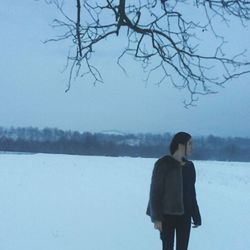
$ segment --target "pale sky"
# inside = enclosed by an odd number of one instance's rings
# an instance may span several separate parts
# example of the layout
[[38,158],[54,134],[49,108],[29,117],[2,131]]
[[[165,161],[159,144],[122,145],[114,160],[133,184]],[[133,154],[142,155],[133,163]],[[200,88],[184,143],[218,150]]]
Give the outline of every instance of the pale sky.
[[[42,128],[47,127],[56,127],[61,129],[96,132],[107,130],[119,130],[125,132],[149,132],[153,133],[176,132],[182,129],[195,135],[242,136],[250,137],[250,74],[227,84],[226,88],[221,88],[217,95],[201,96],[196,107],[186,109],[182,103],[187,96],[185,92],[174,89],[168,82],[164,83],[159,87],[152,82],[145,85],[144,76],[138,72],[138,65],[131,61],[128,71],[129,76],[126,76],[116,64],[112,56],[120,48],[117,41],[117,48],[108,44],[103,44],[103,50],[96,59],[103,75],[104,83],[94,86],[85,77],[72,82],[71,90],[66,93],[68,75],[62,71],[66,63],[66,59],[69,43],[55,43],[43,44],[42,41],[54,37],[57,33],[50,26],[54,17],[58,17],[58,11],[51,6],[47,6],[43,1],[28,0],[24,1],[15,0],[1,2],[0,11],[0,21],[1,25],[0,34],[0,51],[1,55],[0,64],[1,73],[0,78],[0,115],[1,119],[0,126],[7,127],[22,127],[30,126]],[[250,27],[244,28],[239,25],[232,24],[231,28],[226,28],[230,38],[229,49],[235,50],[249,47],[250,41]],[[250,61],[250,54],[248,50],[247,54]]]

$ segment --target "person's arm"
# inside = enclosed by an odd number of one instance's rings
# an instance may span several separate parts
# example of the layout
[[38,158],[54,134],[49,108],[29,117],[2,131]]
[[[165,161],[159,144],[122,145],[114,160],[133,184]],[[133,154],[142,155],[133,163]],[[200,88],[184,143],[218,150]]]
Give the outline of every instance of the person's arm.
[[192,215],[191,213],[193,224],[194,226],[192,227],[197,227],[201,225],[202,223],[201,217],[200,213],[199,208],[196,197],[196,192],[195,188],[196,176],[195,168],[193,163],[192,162],[190,168],[191,166],[192,176],[192,199],[193,197],[192,206]]
[[158,161],[155,165],[153,171],[151,181],[150,189],[149,210],[149,214],[151,218],[152,222],[156,223],[155,227],[159,227],[160,223],[158,223],[162,221],[162,199],[164,188],[164,175],[163,170],[164,166]]
[[154,227],[155,229],[160,231],[161,233],[162,231],[162,221],[155,221],[154,223]]

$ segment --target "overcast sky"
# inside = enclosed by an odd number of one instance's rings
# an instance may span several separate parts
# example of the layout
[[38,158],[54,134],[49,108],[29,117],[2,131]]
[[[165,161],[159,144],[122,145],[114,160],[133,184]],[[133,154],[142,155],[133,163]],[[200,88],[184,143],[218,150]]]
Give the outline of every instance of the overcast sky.
[[[101,70],[103,74],[104,83],[94,86],[86,79],[79,79],[73,82],[70,92],[65,93],[68,75],[62,72],[65,65],[68,48],[66,44],[55,43],[43,44],[42,41],[54,37],[56,31],[50,27],[52,20],[58,13],[54,8],[46,5],[42,0],[38,1],[30,0],[23,1],[17,0],[11,0],[1,2],[0,11],[0,21],[1,25],[0,34],[0,67],[1,71],[0,78],[0,126],[7,127],[17,127],[30,126],[42,128],[47,127],[53,127],[82,131],[98,132],[106,130],[119,130],[125,132],[150,132],[154,133],[175,132],[182,130],[187,131],[195,135],[242,136],[250,137],[250,74],[228,84],[225,88],[221,88],[219,94],[200,97],[197,107],[186,109],[182,103],[187,97],[184,92],[176,90],[168,83],[164,83],[159,87],[152,83],[144,84],[142,75],[138,73],[136,64],[132,63],[126,77],[112,58],[112,54],[120,48],[103,44],[103,50],[98,59],[98,64],[103,66]],[[228,29],[232,50],[244,47],[248,48],[250,43],[250,28],[244,28],[239,25],[233,25]],[[247,53],[250,59],[249,50]]]

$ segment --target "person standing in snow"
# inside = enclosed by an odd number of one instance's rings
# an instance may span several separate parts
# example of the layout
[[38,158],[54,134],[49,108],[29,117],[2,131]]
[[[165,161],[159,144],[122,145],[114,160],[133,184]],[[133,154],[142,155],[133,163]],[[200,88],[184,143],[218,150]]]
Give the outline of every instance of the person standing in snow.
[[154,224],[154,228],[160,231],[160,237],[162,241],[163,250],[174,250],[174,240],[176,235],[176,250],[187,250],[190,235],[191,223],[193,223],[193,227],[197,227],[201,225],[201,218],[196,198],[195,184],[196,176],[194,165],[192,161],[187,160],[187,158],[192,152],[192,140],[191,135],[185,132],[178,132],[172,139],[170,146],[170,155],[164,156],[156,161],[152,175],[149,201],[146,214],[151,217],[151,220]]

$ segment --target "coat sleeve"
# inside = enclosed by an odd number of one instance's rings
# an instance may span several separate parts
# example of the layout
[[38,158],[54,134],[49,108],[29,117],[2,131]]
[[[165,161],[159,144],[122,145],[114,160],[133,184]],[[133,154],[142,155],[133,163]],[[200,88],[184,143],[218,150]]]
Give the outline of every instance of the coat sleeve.
[[193,200],[192,205],[192,214],[191,214],[193,222],[196,225],[200,225],[202,224],[201,217],[200,213],[199,208],[196,197],[196,191],[195,187],[196,177],[196,173],[195,168],[193,162],[191,167],[192,171],[192,195],[193,199],[191,200]]
[[152,175],[150,189],[149,201],[147,209],[147,213],[151,218],[152,222],[159,221],[163,220],[162,219],[162,201],[164,186],[164,174],[163,169],[164,171],[164,165],[162,165],[159,161],[155,163],[155,164]]

